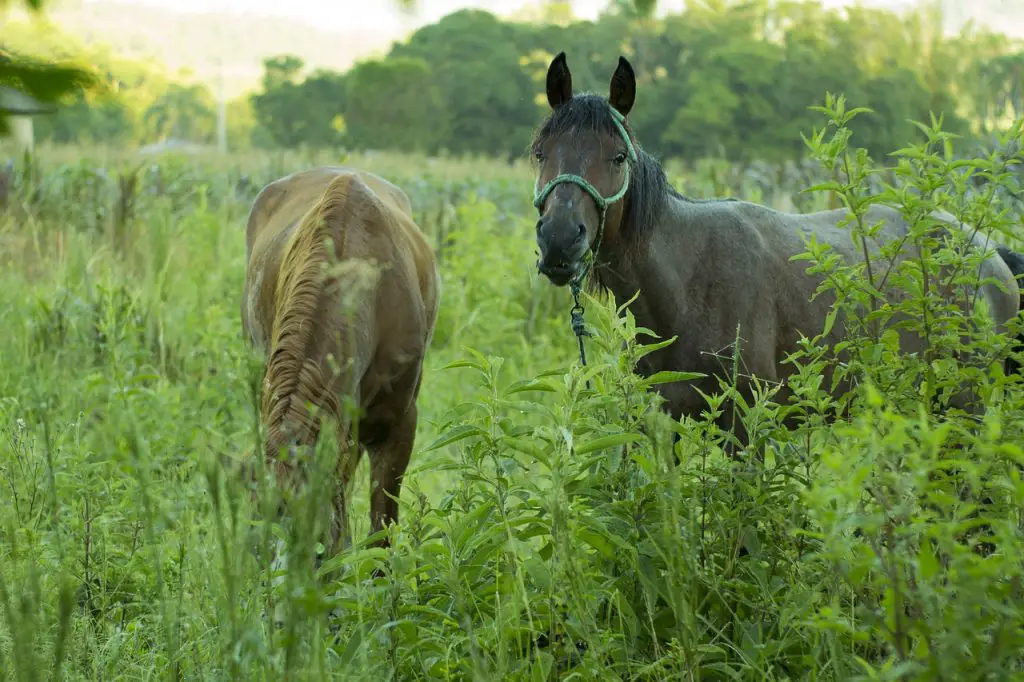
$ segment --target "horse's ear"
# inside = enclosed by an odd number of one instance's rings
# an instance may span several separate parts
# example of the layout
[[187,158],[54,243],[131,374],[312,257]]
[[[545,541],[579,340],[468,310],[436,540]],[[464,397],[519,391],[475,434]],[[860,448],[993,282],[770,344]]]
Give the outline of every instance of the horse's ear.
[[546,79],[546,89],[547,101],[552,109],[556,109],[572,99],[572,80],[570,71],[567,65],[565,52],[563,50],[554,58],[549,66]]
[[634,104],[636,95],[636,84],[635,75],[631,65],[624,57],[620,55],[617,67],[610,81],[609,103],[623,116],[627,116]]

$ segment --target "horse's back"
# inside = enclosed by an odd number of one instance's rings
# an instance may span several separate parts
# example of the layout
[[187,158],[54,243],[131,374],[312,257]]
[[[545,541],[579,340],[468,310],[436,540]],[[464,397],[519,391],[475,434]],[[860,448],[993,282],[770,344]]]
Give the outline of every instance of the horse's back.
[[263,188],[254,201],[247,220],[247,273],[242,312],[243,325],[254,343],[264,345],[267,341],[282,260],[305,216],[315,207],[333,206],[326,230],[338,246],[335,256],[341,259],[370,260],[387,265],[383,277],[413,279],[418,283],[418,297],[426,308],[428,317],[436,317],[437,300],[437,275],[433,252],[425,237],[412,218],[410,201],[401,189],[383,178],[367,171],[343,167],[319,167],[294,173],[271,182]]
[[257,240],[295,226],[305,213],[321,199],[325,193],[340,176],[356,181],[347,184],[346,191],[349,201],[357,202],[370,200],[381,202],[389,211],[411,217],[411,205],[407,196],[401,189],[380,176],[363,170],[338,166],[326,166],[299,171],[268,183],[257,196],[249,213],[247,224],[247,253],[251,251]]
[[[789,257],[805,249],[803,239],[812,235],[819,243],[827,244],[844,256],[848,264],[863,258],[863,245],[854,240],[849,223],[850,213],[845,207],[803,214],[782,212],[750,202],[736,202],[731,204],[723,204],[719,210],[731,210],[739,212],[757,227],[769,248],[788,264],[783,267],[799,269],[802,273],[806,265],[803,261],[789,262]],[[1017,314],[1019,308],[1020,292],[1010,268],[996,252],[997,242],[977,231],[974,226],[961,223],[955,216],[945,211],[937,210],[931,216],[944,224],[949,231],[963,231],[974,249],[991,252],[983,263],[979,274],[980,288],[998,328],[1003,329],[1006,322]],[[903,240],[911,229],[900,209],[886,204],[873,204],[867,208],[862,221],[868,226],[881,224],[874,240],[869,240],[868,248],[873,258],[877,257],[880,244]],[[918,257],[911,245],[902,251],[899,260]]]

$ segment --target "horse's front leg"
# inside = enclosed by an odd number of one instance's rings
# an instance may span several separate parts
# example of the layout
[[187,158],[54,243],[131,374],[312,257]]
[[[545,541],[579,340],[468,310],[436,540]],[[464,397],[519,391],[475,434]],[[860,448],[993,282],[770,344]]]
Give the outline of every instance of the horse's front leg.
[[[694,420],[703,420],[702,413],[708,410],[709,406],[700,391],[713,392],[710,386],[692,382],[658,384],[655,389],[664,399],[663,409],[678,423],[686,416]],[[746,433],[741,422],[734,425],[731,416],[731,407],[727,402],[723,407],[724,413],[714,421],[723,431],[730,432],[739,427],[740,431],[736,436],[741,442],[745,442]],[[672,443],[673,458],[676,464],[681,462],[675,447],[683,438],[677,429],[673,432]],[[722,447],[732,456],[731,443],[727,441]]]

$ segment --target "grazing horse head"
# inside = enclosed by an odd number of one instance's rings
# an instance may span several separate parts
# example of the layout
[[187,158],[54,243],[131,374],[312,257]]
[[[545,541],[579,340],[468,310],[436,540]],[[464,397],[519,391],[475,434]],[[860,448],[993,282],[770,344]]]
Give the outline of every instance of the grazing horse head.
[[624,201],[629,193],[639,160],[636,144],[626,126],[626,119],[635,101],[636,83],[631,64],[622,56],[611,79],[608,99],[592,95],[573,97],[571,75],[563,51],[551,61],[546,80],[546,96],[552,112],[539,131],[533,145],[533,153],[539,164],[534,203],[540,214],[536,227],[537,241],[540,253],[537,269],[558,287],[578,281],[590,270],[610,227],[615,229],[622,217]]

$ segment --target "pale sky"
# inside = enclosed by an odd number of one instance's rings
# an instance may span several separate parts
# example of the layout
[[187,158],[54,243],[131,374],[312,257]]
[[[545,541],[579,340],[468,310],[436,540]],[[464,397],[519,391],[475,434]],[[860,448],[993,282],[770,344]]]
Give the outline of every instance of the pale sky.
[[[282,16],[306,21],[326,29],[362,29],[374,32],[385,32],[395,37],[413,30],[422,24],[431,23],[452,12],[464,8],[479,8],[501,15],[513,13],[526,5],[535,5],[539,0],[419,0],[415,14],[408,16],[399,11],[392,0],[274,0],[122,0],[132,4],[146,4],[184,11],[223,10],[234,12]],[[595,18],[600,10],[608,4],[608,0],[573,0],[574,13],[581,18]],[[912,0],[860,0],[865,5],[901,8],[912,4]],[[682,9],[685,0],[659,0],[659,13],[668,11],[677,12]],[[838,6],[850,4],[853,0],[824,0],[825,6]]]

